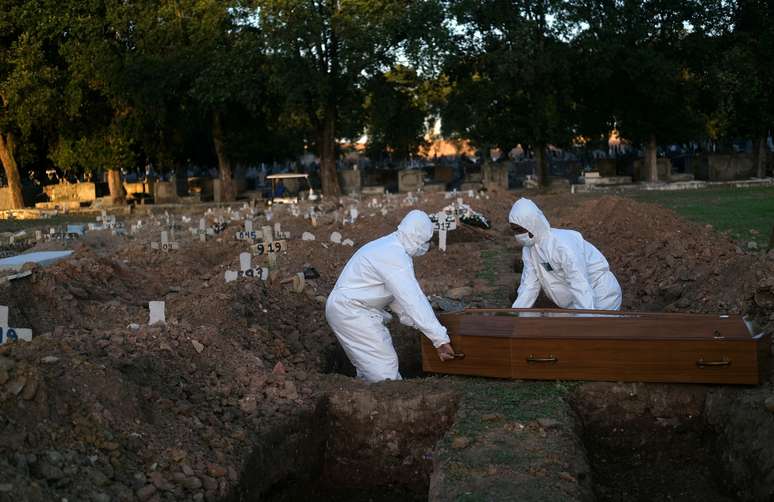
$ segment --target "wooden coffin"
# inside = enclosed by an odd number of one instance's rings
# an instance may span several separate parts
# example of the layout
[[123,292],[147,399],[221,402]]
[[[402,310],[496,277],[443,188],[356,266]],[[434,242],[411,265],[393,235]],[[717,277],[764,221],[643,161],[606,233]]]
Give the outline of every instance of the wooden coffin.
[[759,384],[767,378],[769,370],[770,334],[751,334],[751,328],[740,316],[545,309],[470,309],[457,313],[441,314],[440,321],[447,329],[457,356],[453,361],[441,362],[429,341],[422,335],[422,363],[425,372],[505,378],[692,383]]

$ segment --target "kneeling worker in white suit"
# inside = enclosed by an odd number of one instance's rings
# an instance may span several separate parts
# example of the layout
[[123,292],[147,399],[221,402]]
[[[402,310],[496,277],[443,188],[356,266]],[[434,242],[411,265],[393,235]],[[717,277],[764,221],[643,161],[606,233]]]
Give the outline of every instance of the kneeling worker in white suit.
[[562,229],[552,229],[544,215],[532,201],[522,197],[513,205],[509,215],[509,220],[517,241],[522,245],[523,269],[517,297],[511,308],[529,308],[533,306],[542,288],[550,299],[560,308],[579,309],[620,310],[623,293],[618,282],[610,270],[608,262],[599,250],[590,243],[584,240],[581,234],[575,231]]
[[402,324],[415,327],[430,339],[442,361],[454,359],[454,354],[446,329],[438,321],[414,274],[413,257],[423,255],[428,251],[434,228],[428,216],[422,211],[412,210],[404,218],[395,232],[364,245],[348,261],[326,303],[326,318],[350,360],[357,369],[357,376],[371,383],[388,379],[399,380],[398,359],[389,332],[383,324],[392,317],[383,309],[388,306],[398,315]]

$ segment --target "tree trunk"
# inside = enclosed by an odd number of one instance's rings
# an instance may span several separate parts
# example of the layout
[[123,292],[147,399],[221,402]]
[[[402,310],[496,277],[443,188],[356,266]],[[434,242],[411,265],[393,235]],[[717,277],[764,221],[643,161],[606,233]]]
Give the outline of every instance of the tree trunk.
[[654,182],[658,181],[657,147],[655,135],[651,135],[649,140],[645,148],[645,156],[643,165],[645,181]]
[[221,200],[218,202],[226,202],[235,200],[235,189],[232,177],[232,168],[225,151],[224,137],[222,126],[222,118],[220,112],[213,112],[212,119],[213,119],[212,128],[213,142],[218,160],[219,170],[219,177],[221,185]]
[[764,178],[766,174],[767,160],[767,140],[764,136],[760,136],[753,144],[753,160],[756,170],[756,178]]
[[12,133],[4,134],[0,131],[0,159],[4,168],[11,196],[9,209],[22,209],[24,205],[22,188],[20,174],[14,156],[14,145]]
[[109,169],[107,174],[109,190],[111,201],[113,205],[123,205],[126,201],[126,194],[123,186],[119,169]]
[[187,170],[181,162],[177,162],[175,166],[175,174],[176,192],[178,196],[189,196],[188,187]]
[[329,109],[326,113],[318,129],[318,135],[320,162],[320,174],[323,194],[330,197],[338,197],[341,193],[337,175],[336,164],[335,121],[335,114],[334,110]]
[[536,164],[535,169],[535,173],[538,182],[541,187],[546,187],[549,183],[549,177],[548,160],[546,156],[546,146],[543,144],[539,144],[534,147],[534,156]]

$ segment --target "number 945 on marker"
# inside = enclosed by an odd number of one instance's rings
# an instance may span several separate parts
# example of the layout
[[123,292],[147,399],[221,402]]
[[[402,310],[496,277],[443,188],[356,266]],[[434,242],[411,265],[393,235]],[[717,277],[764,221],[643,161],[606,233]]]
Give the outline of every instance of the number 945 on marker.
[[275,254],[287,251],[287,245],[285,240],[276,240],[278,241],[258,243],[250,247],[252,248],[254,256],[262,256],[271,254]]

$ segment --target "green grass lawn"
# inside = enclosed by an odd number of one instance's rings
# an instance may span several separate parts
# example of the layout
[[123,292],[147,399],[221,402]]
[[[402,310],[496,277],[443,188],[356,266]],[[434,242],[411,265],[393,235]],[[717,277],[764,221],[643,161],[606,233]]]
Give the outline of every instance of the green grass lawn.
[[649,192],[640,192],[629,194],[634,199],[645,202],[656,203],[674,210],[687,219],[711,225],[718,231],[728,232],[731,237],[743,245],[752,240],[756,241],[760,248],[767,248],[774,225],[774,187],[748,188],[725,188],[717,188],[679,191]]

